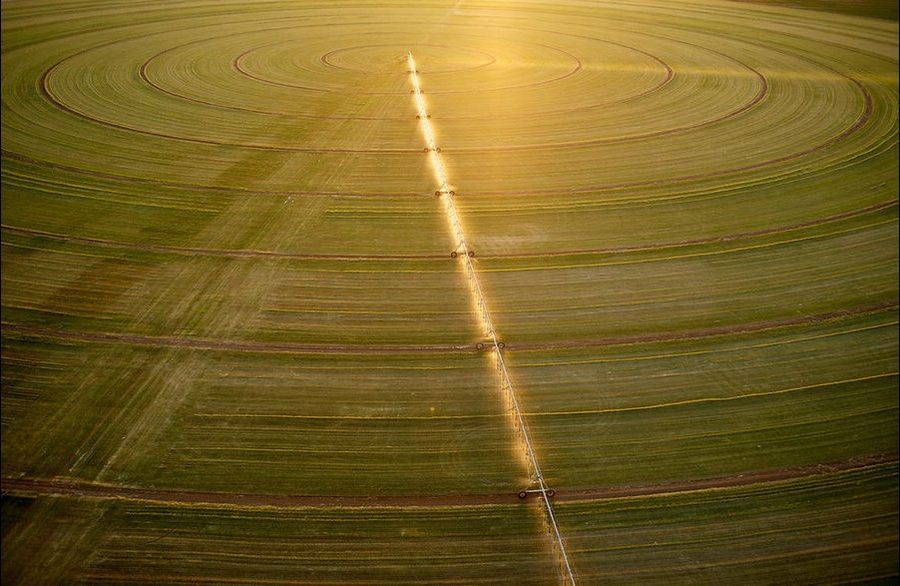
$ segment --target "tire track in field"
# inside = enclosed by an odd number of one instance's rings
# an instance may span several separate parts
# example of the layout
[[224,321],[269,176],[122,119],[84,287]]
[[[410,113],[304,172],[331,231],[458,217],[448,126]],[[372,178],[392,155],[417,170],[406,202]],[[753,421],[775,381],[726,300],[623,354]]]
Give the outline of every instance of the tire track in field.
[[566,340],[558,342],[509,343],[507,347],[511,350],[527,351],[544,350],[558,350],[667,342],[694,340],[711,337],[738,335],[795,326],[810,325],[898,309],[898,299],[850,308],[846,308],[823,313],[784,319],[680,331],[638,335],[609,337],[581,340]]
[[66,340],[121,343],[142,346],[186,348],[201,350],[302,354],[379,354],[383,355],[414,354],[439,354],[469,352],[476,351],[475,344],[372,345],[332,344],[318,344],[291,342],[261,342],[207,338],[164,336],[153,336],[123,333],[67,330],[40,326],[2,322],[2,333],[7,334],[14,334],[32,337],[43,337]]
[[[583,64],[579,58],[566,50],[536,42],[528,41],[527,43],[564,54],[575,62],[574,67],[561,75],[543,80],[513,85],[481,89],[477,90],[477,93],[532,88],[550,84],[572,77],[582,70]],[[275,86],[325,93],[345,93],[340,90],[331,90],[270,80],[254,74],[246,69],[243,64],[244,59],[251,53],[263,47],[284,42],[280,41],[275,43],[252,48],[245,51],[232,60],[232,67],[244,76],[259,82]],[[401,91],[393,92],[352,92],[358,95],[391,95],[400,96],[406,93]],[[475,93],[471,90],[445,90],[432,92],[436,95],[441,94],[452,94]],[[480,35],[468,35],[476,38]]]
[[[753,73],[760,82],[760,87],[756,94],[746,103],[733,110],[708,120],[646,133],[579,141],[517,145],[508,145],[501,147],[458,147],[447,150],[459,153],[482,153],[495,151],[499,149],[514,151],[579,148],[659,137],[697,129],[733,118],[750,109],[759,103],[768,95],[769,89],[767,78],[757,70],[737,59],[716,51],[690,43],[679,41],[683,44],[707,51],[733,61]],[[142,80],[149,86],[162,93],[187,101],[210,107],[269,115],[316,119],[367,120],[376,120],[379,118],[362,116],[324,116],[253,109],[245,107],[221,104],[177,93],[163,87],[151,79],[147,69],[154,60],[169,52],[202,41],[193,41],[155,54],[140,65],[139,74]],[[650,53],[624,44],[594,39],[632,50],[654,59],[664,67],[666,74],[664,79],[657,85],[635,96],[566,109],[539,112],[535,115],[545,116],[551,114],[566,113],[612,105],[645,96],[661,88],[675,78],[675,71],[661,59]],[[466,116],[452,116],[448,120],[462,120],[491,119],[488,117]],[[581,68],[581,62],[575,55],[557,48],[578,62]],[[384,120],[399,120],[403,117],[385,117]],[[461,92],[435,92],[439,94]]]
[[[125,333],[72,330],[2,321],[2,333],[29,337],[92,342],[108,342],[157,347],[174,347],[204,350],[299,354],[379,354],[383,355],[469,353],[486,351],[483,343],[402,345],[390,345],[314,344],[310,343],[245,341],[190,337],[154,336]],[[797,326],[812,325],[894,310],[898,309],[898,299],[879,303],[786,319],[671,332],[577,340],[562,340],[555,342],[512,342],[504,344],[507,351],[537,351],[579,349],[693,340],[714,337],[745,334]]]
[[264,250],[207,248],[146,244],[105,239],[75,236],[0,224],[0,230],[24,235],[49,238],[55,240],[120,249],[192,256],[236,257],[241,258],[268,258],[306,260],[346,260],[357,261],[361,260],[384,261],[428,260],[445,259],[446,254],[360,254],[296,253]]
[[[476,153],[485,154],[493,152],[506,151],[564,150],[610,144],[617,144],[666,136],[699,129],[728,120],[748,111],[760,103],[768,96],[770,87],[766,76],[756,69],[738,59],[717,51],[692,43],[652,35],[648,35],[657,38],[661,38],[709,52],[729,60],[748,70],[756,77],[759,85],[757,92],[749,101],[735,109],[724,113],[716,117],[698,122],[662,129],[656,131],[602,138],[574,141],[516,145],[504,145],[500,147],[469,147],[447,148],[448,153]],[[624,45],[620,45],[642,53],[662,63],[666,70],[666,77],[659,87],[665,85],[675,77],[675,71],[665,62],[649,53]],[[600,106],[591,106],[570,110],[589,109]],[[620,102],[630,101],[630,97]],[[542,112],[542,116],[548,113]]]
[[[644,97],[657,91],[671,82],[675,75],[674,70],[661,58],[647,51],[610,40],[539,29],[523,29],[535,32],[540,32],[591,40],[624,48],[645,56],[659,64],[665,73],[664,78],[653,86],[635,95],[597,102],[584,106],[569,107],[555,110],[543,110],[535,114],[542,116],[550,114],[563,114],[604,107]],[[167,53],[185,47],[217,39],[222,37],[209,37],[165,49],[147,59],[141,66],[140,74],[143,81],[160,92],[184,100],[218,108],[282,116],[288,115],[300,118],[349,120],[375,120],[371,117],[350,116],[344,117],[311,115],[303,113],[287,113],[278,111],[258,110],[239,106],[216,103],[184,95],[165,88],[153,81],[147,72],[147,67],[155,60]],[[316,27],[320,25],[293,25],[259,30],[263,31],[281,31],[296,28]],[[452,120],[473,120],[492,119],[488,116],[453,116]],[[482,25],[486,28],[516,31],[520,30],[510,27],[495,27],[488,25]],[[578,60],[574,55],[555,46],[554,49],[565,53]],[[90,48],[65,58],[70,58],[94,49]],[[319,58],[323,61],[330,54],[337,51],[332,51]],[[389,120],[399,120],[403,117],[383,118]],[[718,54],[716,51],[697,46],[702,49]],[[722,55],[739,63],[737,59]],[[684,44],[692,45],[683,41],[678,41]],[[373,24],[388,24],[383,22]]]
[[[195,137],[190,137],[138,128],[124,124],[97,118],[68,105],[54,95],[48,84],[48,78],[59,66],[74,57],[97,48],[92,47],[64,58],[43,72],[39,82],[40,92],[47,101],[64,111],[84,119],[123,130],[168,139],[218,146],[231,146],[259,150],[323,153],[406,154],[418,152],[414,149],[397,148],[359,149],[339,147],[304,147],[250,143],[239,143]],[[727,58],[752,71],[761,81],[762,87],[751,102],[721,117],[695,124],[640,135],[564,143],[546,143],[531,145],[512,145],[500,147],[476,147],[451,149],[455,152],[485,153],[512,150],[534,150],[576,148],[587,146],[648,138],[697,128],[735,116],[760,102],[768,92],[768,84],[765,76],[755,69],[732,57],[703,47],[675,39],[667,39],[703,49]],[[633,182],[608,186],[597,186],[592,190],[618,189],[624,187],[640,187],[657,185],[659,181],[664,183],[688,181],[750,170],[794,159],[827,147],[846,138],[861,126],[859,122],[822,144],[799,152],[737,168],[647,182]],[[872,98],[861,82],[821,63],[803,58],[816,66],[827,69],[836,75],[850,81],[863,93],[866,106],[865,122],[871,114]],[[551,47],[568,55],[577,61],[576,69],[559,79],[576,74],[581,68],[581,61],[574,55],[564,50]],[[243,74],[248,75],[241,69],[240,59],[253,49],[249,49],[234,59],[233,66]],[[588,36],[563,33],[554,33],[593,41],[608,42]],[[672,76],[671,68],[656,57],[646,54],[663,64],[667,71],[665,85]],[[141,76],[146,82],[145,67],[141,66]],[[534,194],[552,193],[546,190],[528,192]],[[538,29],[522,29],[548,33],[554,32]],[[464,91],[460,90],[438,93],[460,93]],[[293,27],[279,27],[271,30],[289,29]],[[616,43],[612,43],[633,50],[637,49]],[[567,193],[580,193],[579,191],[563,190]],[[117,42],[111,42],[98,47],[109,46]],[[305,88],[325,92],[320,88]],[[497,192],[483,192],[485,196]],[[532,87],[532,83],[521,87]],[[257,80],[269,83],[275,83],[265,80]]]
[[[271,507],[278,508],[429,508],[495,505],[511,505],[528,502],[529,497],[522,498],[519,493],[454,494],[450,495],[376,495],[370,496],[302,495],[232,493],[175,489],[146,488],[99,483],[68,478],[41,478],[4,476],[0,480],[0,488],[4,495],[45,496],[85,499],[114,499],[184,505],[214,505],[247,508]],[[648,484],[637,484],[575,489],[557,489],[552,499],[559,502],[587,502],[724,489],[759,484],[801,480],[851,471],[892,465],[898,463],[898,454],[894,452],[865,455],[839,461],[758,471],[735,475]]]
[[[340,48],[328,52],[320,56],[319,60],[323,65],[337,69],[354,72],[361,72],[361,70],[334,63],[334,55],[354,50],[389,47],[395,47],[395,44],[381,43],[383,44],[360,45]],[[473,49],[464,49],[467,51],[487,58],[485,62],[477,66],[452,69],[442,69],[439,71],[434,71],[431,73],[441,74],[465,72],[469,72],[491,66],[496,62],[496,58],[488,53]],[[420,44],[420,46],[427,46],[431,48],[448,49],[459,49],[450,45]],[[390,75],[387,71],[384,75]],[[399,117],[395,119],[403,119]]]
[[[120,249],[192,256],[234,257],[290,259],[294,260],[379,261],[437,260],[447,258],[442,254],[353,254],[331,253],[298,253],[264,250],[240,249],[229,249],[150,244],[71,235],[4,224],[0,224],[0,230],[25,236],[42,237],[60,241]],[[481,259],[523,259],[632,253],[730,242],[762,236],[785,233],[826,224],[841,220],[865,215],[898,206],[898,200],[890,200],[861,208],[800,223],[718,236],[661,243],[652,243],[641,245],[586,249],[575,249],[528,253],[510,253],[480,254]]]
[[[494,190],[473,193],[469,196],[504,196],[520,197],[554,195],[569,196],[639,188],[667,186],[687,182],[726,176],[759,169],[795,160],[838,144],[851,136],[866,124],[872,116],[874,108],[872,95],[859,80],[831,69],[834,73],[851,81],[864,97],[864,109],[854,123],[839,134],[809,148],[785,155],[737,167],[652,180],[644,180],[602,184],[578,188],[557,188],[508,191]],[[176,188],[241,194],[245,195],[282,196],[363,197],[422,197],[421,193],[352,193],[309,191],[282,191],[274,192],[233,188],[135,177],[112,173],[105,173],[38,159],[3,149],[3,156],[32,164],[99,177],[142,184],[150,184]],[[391,154],[404,154],[419,153],[418,149],[342,149],[286,147],[270,148],[265,145],[250,145],[203,139],[186,138],[132,128],[128,126],[96,119],[70,107],[56,99],[47,86],[47,77],[62,61],[42,73],[39,83],[39,90],[44,99],[62,110],[92,122],[102,125],[108,124],[122,130],[155,135],[159,137],[213,145],[253,148],[257,150],[283,150],[297,152]]]
[[[186,136],[140,128],[94,116],[67,104],[50,90],[48,79],[58,68],[70,59],[98,48],[114,44],[114,43],[93,47],[65,57],[43,72],[39,80],[40,93],[46,100],[61,110],[88,121],[122,130],[166,139],[218,146],[229,146],[259,150],[323,153],[404,154],[419,152],[415,149],[393,148],[365,149],[356,149],[341,147],[302,147],[282,145],[251,143],[241,143]],[[559,143],[544,143],[529,145],[512,145],[500,147],[483,147],[455,148],[454,152],[480,153],[504,150],[536,150],[573,148],[651,138],[695,129],[733,117],[747,110],[761,101],[769,91],[766,79],[759,72],[736,59],[709,49],[703,49],[727,58],[754,72],[761,81],[761,88],[751,101],[735,110],[710,120],[674,128],[630,136]],[[139,67],[139,77],[146,83],[158,91],[182,99],[207,105],[281,116],[283,113],[224,106],[184,96],[167,90],[152,82],[147,73],[147,67],[154,58],[180,47],[175,47],[152,56]],[[567,55],[576,62],[576,66],[566,74],[550,80],[512,86],[519,89],[530,88],[562,80],[577,74],[583,67],[581,59],[566,50],[534,43]],[[232,65],[237,71],[254,80],[275,85],[328,93],[337,93],[338,91],[279,83],[265,80],[248,73],[241,66],[241,58],[258,48],[249,49],[234,59]],[[589,38],[596,41],[604,42],[630,49],[648,56],[663,64],[666,72],[665,79],[649,91],[660,89],[674,78],[674,71],[665,62],[649,53],[618,43]],[[463,89],[434,92],[440,94],[467,93]],[[342,119],[374,119],[362,117],[347,117]],[[304,114],[303,118],[320,118]],[[507,90],[513,88],[503,87],[496,90]],[[586,108],[599,107],[592,104]],[[199,42],[195,41],[184,46]]]
[[[662,38],[714,54],[729,60],[750,71],[757,79],[760,85],[756,94],[746,103],[733,110],[708,120],[650,132],[622,136],[576,141],[483,147],[450,147],[445,150],[455,153],[471,153],[480,154],[503,151],[524,151],[581,148],[605,144],[615,144],[664,136],[695,130],[733,118],[751,109],[762,101],[769,93],[768,79],[761,72],[738,59],[706,47],[680,40],[647,35],[653,37]],[[596,38],[577,35],[565,34],[599,42],[607,43],[628,49],[647,56],[661,64],[666,72],[665,78],[656,86],[637,96],[572,108],[552,111],[542,111],[536,115],[545,116],[549,114],[566,113],[624,102],[638,97],[642,97],[668,84],[675,77],[675,71],[660,58],[648,52],[624,44]],[[564,53],[579,64],[575,70],[566,75],[550,80],[497,89],[529,88],[564,79],[578,72],[582,67],[582,63],[577,56],[560,48],[541,45]],[[239,64],[240,57],[256,49],[251,49],[233,60],[233,66],[244,73]],[[466,90],[429,92],[437,94],[472,93]],[[146,63],[141,67],[143,79],[155,88],[160,89],[158,85],[151,83],[143,74]],[[446,118],[452,120],[481,118],[464,116]],[[274,84],[320,91],[304,86],[297,86],[286,84]],[[172,95],[176,95],[192,101],[199,101],[164,90]],[[552,31],[537,31],[548,33]]]
[[873,97],[863,84],[854,78],[847,76],[862,94],[864,99],[864,108],[854,123],[839,134],[807,149],[785,155],[732,168],[660,179],[620,182],[580,188],[564,189],[566,188],[534,189],[526,191],[502,191],[498,190],[480,191],[471,196],[505,196],[503,197],[542,195],[566,195],[592,193],[599,191],[606,191],[665,186],[681,183],[708,179],[743,173],[795,160],[826,149],[842,142],[862,128],[870,119],[874,110]]
[[42,73],[39,79],[39,93],[48,102],[57,108],[69,114],[96,124],[121,130],[163,139],[214,146],[235,147],[256,150],[284,152],[376,154],[403,154],[418,153],[418,149],[390,148],[368,149],[333,147],[305,147],[244,142],[232,142],[208,138],[188,137],[170,133],[140,128],[94,116],[67,104],[50,89],[48,79],[71,55],[53,65]]
[[286,190],[270,191],[223,186],[209,185],[130,176],[81,168],[51,161],[36,159],[27,155],[12,152],[1,148],[2,157],[33,165],[41,168],[58,170],[135,185],[148,185],[207,194],[222,194],[267,197],[318,197],[362,199],[385,198],[421,198],[423,193],[415,192],[339,192]]
[[[582,193],[588,191],[599,191],[613,189],[619,189],[631,186],[636,186],[649,185],[646,183],[639,183],[637,184],[621,184],[605,185],[596,186],[578,191],[575,193]],[[851,77],[810,59],[804,58],[818,66],[827,68],[837,75],[848,79],[865,93],[865,89],[859,81]],[[363,197],[376,196],[376,194],[348,194],[306,192],[308,193],[296,193],[291,195],[313,195],[334,196]],[[753,166],[756,167],[779,162],[807,154],[811,151],[807,150],[802,152],[789,155],[785,158],[777,159],[763,162]],[[548,31],[544,30],[543,32],[568,36],[596,41],[609,42],[585,35],[577,35],[555,31]],[[675,182],[684,181],[701,178],[706,174],[672,179]],[[847,131],[823,145],[818,145],[822,148],[842,139],[846,137]],[[182,184],[182,187],[206,190],[211,190],[208,186],[196,185]],[[752,167],[743,167],[738,169],[724,170],[715,174],[718,175],[741,171]],[[100,47],[112,45],[122,41],[115,41],[81,51],[80,53]],[[671,69],[657,58],[645,52],[644,53],[663,64],[669,71],[667,78],[671,76]],[[121,178],[125,180],[131,180],[146,181],[136,178],[121,177],[109,174],[110,178]],[[294,25],[287,27],[274,28],[270,30],[279,30],[289,28],[296,28],[303,25]],[[85,172],[92,174],[90,171],[76,168],[69,168],[74,171],[79,172]],[[150,180],[151,183],[161,184],[165,184],[165,182]],[[659,184],[668,182],[669,180],[665,179],[653,184]],[[536,29],[528,28],[520,30],[527,30],[540,31],[543,29]],[[64,166],[55,165],[52,163],[47,163],[58,168],[64,168]],[[237,190],[241,193],[248,193],[248,190]],[[69,59],[75,55],[69,55],[64,60]],[[508,27],[514,30],[519,30],[519,28],[513,27]],[[160,33],[155,33],[146,36],[158,35]],[[269,22],[265,20],[252,22]],[[39,164],[43,162],[32,159]],[[867,95],[867,102],[871,101]],[[306,25],[309,26],[320,26],[318,25]],[[574,193],[570,191],[565,191],[568,193]],[[382,196],[388,194],[377,194]],[[405,195],[414,195],[412,194],[402,194]],[[678,39],[669,39],[676,41]],[[211,188],[217,190],[220,188]],[[766,46],[765,48],[772,49]]]
[[[628,181],[595,185],[578,188],[560,188],[517,190],[513,191],[495,190],[472,192],[469,197],[483,196],[521,197],[555,195],[566,196],[641,188],[668,186],[688,182],[727,176],[760,169],[795,160],[843,142],[866,124],[873,114],[873,98],[863,84],[854,78],[848,77],[864,95],[864,109],[853,124],[837,135],[804,150],[746,165],[713,171],[649,180]],[[241,189],[143,178],[111,173],[103,173],[43,160],[4,150],[3,156],[47,167],[118,180],[203,191],[215,191],[254,195],[346,197],[422,197],[421,193],[352,193],[309,191],[281,191],[275,192]],[[320,147],[311,148],[265,145],[253,143],[233,143],[197,138],[187,138],[160,132],[143,130],[94,118],[59,101],[45,86],[47,70],[41,78],[40,90],[45,99],[60,109],[73,115],[101,125],[106,125],[127,131],[169,139],[211,145],[276,151],[328,153],[393,154],[397,155],[418,154],[419,149],[361,149]],[[501,146],[492,150],[502,151]]]

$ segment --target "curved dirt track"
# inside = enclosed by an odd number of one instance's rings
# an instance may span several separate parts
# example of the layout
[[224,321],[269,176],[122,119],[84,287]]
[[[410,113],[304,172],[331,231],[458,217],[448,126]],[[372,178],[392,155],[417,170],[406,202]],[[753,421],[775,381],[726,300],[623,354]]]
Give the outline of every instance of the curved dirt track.
[[[445,259],[446,255],[435,254],[383,255],[310,254],[274,251],[252,250],[236,250],[144,244],[62,234],[7,225],[0,225],[0,229],[21,235],[46,237],[56,240],[115,248],[174,254],[233,257],[257,257],[302,260],[347,260],[351,261],[370,260],[380,261],[391,260],[404,260]],[[508,253],[495,255],[488,254],[478,257],[483,259],[504,258],[535,258],[561,256],[613,254],[668,249],[727,242],[774,234],[785,233],[826,224],[896,207],[899,202],[891,200],[863,208],[797,224],[762,229],[754,231],[671,243],[659,243],[640,246],[600,249],[577,249],[525,254]]]
[[[181,490],[150,489],[110,485],[66,479],[13,478],[3,477],[0,481],[0,488],[5,494],[124,499],[167,503],[228,505],[242,507],[336,507],[359,508],[386,507],[456,507],[512,504],[528,502],[538,497],[532,494],[523,499],[517,493],[444,495],[348,496],[246,494]],[[763,483],[795,480],[898,462],[898,453],[887,453],[856,457],[845,461],[754,472],[733,476],[655,484],[620,486],[571,490],[557,489],[552,499],[562,502],[602,500],[736,487]]]
[[[353,344],[315,344],[267,342],[179,337],[148,336],[124,333],[68,330],[3,322],[2,327],[6,333],[33,337],[94,342],[117,342],[130,345],[252,352],[262,352],[300,354],[433,354],[482,352],[477,343],[463,344],[402,345],[398,344],[367,345]],[[575,349],[700,339],[712,337],[751,333],[803,325],[809,325],[894,310],[898,307],[898,300],[893,300],[882,303],[787,319],[679,332],[663,332],[639,336],[627,336],[580,340],[564,340],[542,343],[529,343],[525,342],[506,344],[508,350],[530,351]]]

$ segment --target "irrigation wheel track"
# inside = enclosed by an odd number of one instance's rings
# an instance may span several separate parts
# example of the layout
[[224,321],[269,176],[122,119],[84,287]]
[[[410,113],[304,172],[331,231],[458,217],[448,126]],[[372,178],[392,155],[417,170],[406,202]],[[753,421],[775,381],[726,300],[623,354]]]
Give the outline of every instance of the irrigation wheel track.
[[[349,496],[254,494],[154,489],[93,483],[74,479],[16,478],[2,477],[0,481],[0,490],[11,495],[43,495],[76,498],[109,498],[168,503],[226,505],[238,507],[274,507],[278,508],[331,507],[369,508],[376,507],[459,507],[490,505],[506,505],[527,502],[516,493],[439,495],[411,495]],[[574,501],[583,502],[718,489],[801,479],[822,475],[898,463],[898,453],[868,455],[837,462],[830,462],[809,466],[760,471],[740,475],[656,484],[616,486],[570,490],[562,489],[555,492],[554,501]]]

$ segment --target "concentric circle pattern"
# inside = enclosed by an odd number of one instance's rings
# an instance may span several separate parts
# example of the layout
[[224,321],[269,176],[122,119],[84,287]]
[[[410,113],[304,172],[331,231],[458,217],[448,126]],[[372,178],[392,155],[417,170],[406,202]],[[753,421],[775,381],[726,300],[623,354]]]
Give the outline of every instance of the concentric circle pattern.
[[[897,575],[898,314],[898,23],[859,12],[878,3],[684,1],[388,2],[47,2],[5,3],[2,18],[2,449],[5,583],[60,583],[557,583],[559,562],[536,503],[494,369],[492,350],[475,317],[487,305],[544,475],[553,489],[559,528],[579,583],[852,582]],[[428,115],[419,115],[406,61],[412,52]],[[465,262],[476,268],[481,290],[474,297]],[[442,161],[448,185],[435,184],[434,160]],[[433,129],[441,157],[422,134]]]

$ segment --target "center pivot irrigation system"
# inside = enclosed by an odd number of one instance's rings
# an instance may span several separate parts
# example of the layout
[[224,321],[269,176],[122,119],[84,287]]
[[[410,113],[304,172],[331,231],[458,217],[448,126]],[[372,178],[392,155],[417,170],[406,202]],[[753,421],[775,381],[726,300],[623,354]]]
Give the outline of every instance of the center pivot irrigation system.
[[452,258],[461,258],[464,268],[476,317],[491,349],[489,353],[498,374],[500,390],[519,444],[520,451],[524,456],[524,464],[536,488],[520,491],[519,496],[524,499],[529,493],[540,494],[553,544],[559,559],[561,576],[564,583],[575,585],[574,576],[556,520],[550,499],[556,492],[547,486],[540,467],[503,355],[504,343],[499,339],[490,316],[474,263],[474,251],[468,247],[460,219],[453,198],[456,194],[451,187],[430,120],[418,75],[418,70],[413,55],[409,51],[407,61],[417,115],[426,145],[424,150],[428,154],[438,187],[435,193],[442,201],[446,217],[457,246],[451,254]]

